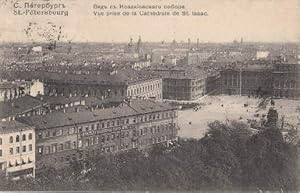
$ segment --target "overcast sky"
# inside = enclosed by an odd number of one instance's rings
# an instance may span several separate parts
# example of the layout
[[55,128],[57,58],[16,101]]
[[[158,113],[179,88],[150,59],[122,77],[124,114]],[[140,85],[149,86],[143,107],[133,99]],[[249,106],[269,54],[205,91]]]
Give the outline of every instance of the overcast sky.
[[[117,1],[113,0],[50,0],[53,2],[64,2],[69,11],[69,16],[65,17],[51,16],[13,16],[13,4],[8,0],[0,0],[9,2],[0,4],[0,40],[5,41],[37,41],[41,40],[36,32],[32,32],[31,38],[27,36],[24,30],[28,27],[29,22],[35,22],[43,29],[48,27],[46,22],[52,22],[58,26],[63,26],[62,33],[66,36],[65,40],[69,39],[73,41],[106,42],[128,42],[130,37],[136,41],[140,34],[143,41],[171,41],[175,39],[178,41],[191,39],[194,43],[198,37],[201,42],[230,42],[235,39],[239,41],[242,36],[245,41],[287,42],[294,41],[300,41],[300,0],[121,0]],[[137,17],[97,17],[93,16],[93,4],[101,5],[120,4],[178,4],[186,6],[186,10],[193,11],[207,11],[210,16],[204,17],[145,17],[141,16]],[[35,0],[34,2],[43,2],[43,0]],[[19,0],[21,6],[24,0]],[[26,0],[26,2],[31,2],[34,0]]]

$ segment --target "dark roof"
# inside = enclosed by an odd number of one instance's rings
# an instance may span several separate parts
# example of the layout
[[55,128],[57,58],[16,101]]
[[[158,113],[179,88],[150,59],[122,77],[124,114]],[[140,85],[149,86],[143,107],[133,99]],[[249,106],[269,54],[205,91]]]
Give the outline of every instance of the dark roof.
[[33,127],[28,125],[14,120],[15,121],[10,121],[0,122],[0,132],[1,134],[5,133],[9,133],[23,130],[32,129]]
[[9,101],[1,102],[0,103],[0,118],[4,118],[10,116],[14,116],[19,114],[39,107],[46,104],[46,103],[34,97],[27,95],[26,96],[14,99]]
[[39,129],[53,128],[57,127],[77,124],[89,122],[118,118],[136,115],[146,113],[161,111],[175,109],[175,108],[166,103],[159,102],[155,102],[150,100],[131,100],[129,107],[127,102],[122,103],[119,107],[103,109],[97,109],[93,111],[75,112],[68,113],[58,112],[50,113],[42,116],[38,116],[24,117],[20,118],[21,121],[34,126]]
[[89,84],[112,85],[126,85],[137,82],[159,78],[148,71],[136,71],[130,68],[123,69],[115,69],[115,73],[101,72],[97,74],[94,71],[89,74],[69,74],[61,73],[47,72],[37,71],[15,72],[14,74],[21,79],[26,79],[24,80],[33,79],[37,79],[42,80],[47,83],[48,82],[70,83],[77,84]]
[[16,83],[10,82],[0,82],[0,89],[3,89],[10,88],[8,89],[12,88],[16,88],[20,86],[21,85]]

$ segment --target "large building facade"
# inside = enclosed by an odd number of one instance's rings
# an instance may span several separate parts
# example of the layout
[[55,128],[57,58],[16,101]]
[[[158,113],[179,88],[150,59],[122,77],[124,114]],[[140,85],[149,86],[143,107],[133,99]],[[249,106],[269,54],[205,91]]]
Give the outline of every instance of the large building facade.
[[127,96],[132,98],[136,98],[145,99],[154,98],[158,100],[161,100],[162,98],[162,84],[163,86],[162,79],[160,78],[154,78],[150,80],[142,81],[130,84],[127,88]]
[[170,140],[176,140],[178,127],[177,122],[177,109],[163,102],[155,102],[151,100],[131,100],[122,103],[119,107],[97,110],[87,112],[67,113],[54,113],[39,117],[29,117],[20,121],[36,126],[36,132],[37,146],[36,151],[37,165],[39,168],[45,165],[50,165],[58,168],[63,167],[73,161],[88,159],[102,153],[116,153],[132,149],[144,150],[153,146],[154,144],[161,143],[167,144]]
[[97,97],[101,99],[108,99],[118,101],[122,101],[128,97],[139,98],[151,98],[162,99],[162,82],[161,78],[152,75],[147,72],[137,71],[126,69],[114,70],[112,74],[105,74],[77,75],[69,74],[62,78],[54,79],[56,78],[45,80],[45,94],[51,96],[55,95],[68,96],[90,96]]
[[205,95],[206,91],[206,79],[202,76],[194,77],[186,75],[178,75],[180,76],[174,75],[176,76],[165,77],[163,83],[163,97],[164,99],[175,100],[195,100]]
[[17,179],[21,177],[35,177],[35,131],[33,127],[16,121],[11,121],[9,122],[0,122],[0,169],[4,171],[7,175],[7,176],[12,178]]
[[281,98],[300,99],[300,64],[294,63],[281,63],[275,63],[267,68],[263,67],[234,69],[226,69],[221,71],[221,81],[220,90],[222,94],[237,95],[260,95],[269,96],[277,98]]
[[221,71],[221,83],[220,87],[221,91],[222,94],[235,95],[270,95],[272,91],[272,74],[270,69],[261,68],[257,69],[250,69],[244,68],[242,69],[228,69]]
[[283,98],[291,98],[300,99],[300,64],[294,63],[277,63],[279,64],[275,64],[272,70],[272,74],[273,82],[272,80],[273,86],[273,93],[272,93],[274,97]]

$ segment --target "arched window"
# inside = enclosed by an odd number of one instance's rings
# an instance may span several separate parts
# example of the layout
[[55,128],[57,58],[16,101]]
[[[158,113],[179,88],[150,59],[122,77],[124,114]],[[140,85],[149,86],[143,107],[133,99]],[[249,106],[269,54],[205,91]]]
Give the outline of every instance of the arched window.
[[19,142],[19,135],[17,135],[16,138],[16,142]]
[[28,137],[29,140],[32,140],[32,133],[30,133]]
[[13,137],[11,135],[9,140],[11,144],[12,142],[13,144]]
[[25,141],[26,139],[26,135],[24,133],[22,136],[22,140]]

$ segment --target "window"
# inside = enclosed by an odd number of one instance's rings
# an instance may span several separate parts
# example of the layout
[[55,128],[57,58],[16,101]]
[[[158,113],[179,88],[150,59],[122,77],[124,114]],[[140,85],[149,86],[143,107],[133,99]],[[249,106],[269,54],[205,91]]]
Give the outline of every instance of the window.
[[71,142],[69,141],[65,143],[65,149],[70,149],[71,147]]
[[73,143],[73,149],[77,149],[76,148],[77,145],[75,140]]
[[42,139],[42,133],[40,131],[38,134],[38,138],[41,139]]
[[23,146],[22,151],[22,152],[26,152],[26,146]]
[[50,152],[50,146],[46,146],[45,149],[45,154],[49,154]]
[[0,145],[2,145],[2,138],[0,138]]
[[56,134],[56,130],[55,129],[52,133],[52,137],[53,135],[55,138]]
[[26,135],[24,133],[22,136],[22,140],[25,141],[26,139]]
[[29,151],[32,151],[32,144],[30,144],[29,147]]
[[17,135],[16,138],[16,142],[19,142],[19,135]]
[[28,139],[31,140],[32,140],[32,133],[29,133]]
[[63,133],[62,129],[59,129],[57,133],[57,136],[61,136]]
[[45,133],[45,137],[50,137],[50,132],[48,131],[46,132]]
[[82,146],[82,140],[79,140],[78,143],[78,147],[81,148]]
[[74,128],[69,128],[69,134],[74,134]]
[[20,147],[16,147],[16,153],[19,154],[20,152]]
[[52,153],[56,153],[57,151],[57,144],[52,144]]
[[[0,148],[0,157],[2,157],[2,150]],[[1,167],[0,169],[2,169]]]
[[43,148],[44,147],[40,146],[38,148],[38,153],[41,154],[43,153]]
[[10,151],[10,155],[13,155],[13,148],[10,148],[9,153]]
[[13,144],[13,137],[11,135],[9,140],[11,144],[12,142]]

